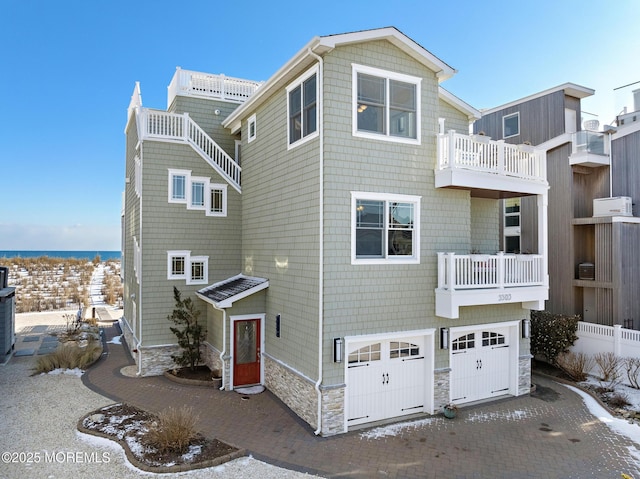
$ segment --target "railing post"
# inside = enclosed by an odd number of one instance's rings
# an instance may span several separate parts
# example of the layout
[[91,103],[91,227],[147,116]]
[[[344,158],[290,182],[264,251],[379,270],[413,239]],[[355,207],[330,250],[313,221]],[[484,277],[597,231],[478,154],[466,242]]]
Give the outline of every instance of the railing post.
[[449,252],[447,255],[448,268],[446,268],[448,289],[452,291],[455,290],[456,265],[455,260],[455,253]]
[[456,156],[456,134],[455,130],[449,130],[448,135],[449,135],[448,142],[448,153],[447,157],[448,163],[449,168],[456,168],[456,162],[455,160]]
[[613,348],[613,352],[615,357],[621,357],[621,347],[622,331],[622,327],[619,323],[613,326],[613,342],[614,340]]
[[496,167],[499,174],[505,174],[505,140],[497,140],[497,163]]
[[445,260],[445,253],[441,252],[437,252],[437,270],[438,274],[437,281],[437,286],[439,289],[444,287],[445,283],[445,273],[446,269]]
[[182,136],[185,142],[189,140],[189,124],[190,120],[189,113],[184,111],[183,115]]
[[497,273],[498,289],[504,289],[505,279],[505,257],[503,252],[499,251],[497,254],[497,263],[496,267],[497,269]]

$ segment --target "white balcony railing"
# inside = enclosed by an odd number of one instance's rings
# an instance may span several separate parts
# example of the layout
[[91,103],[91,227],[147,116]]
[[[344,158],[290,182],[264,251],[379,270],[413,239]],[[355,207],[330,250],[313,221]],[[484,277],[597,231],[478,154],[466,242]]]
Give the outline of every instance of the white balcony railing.
[[168,108],[177,95],[226,100],[240,103],[246,100],[258,89],[262,82],[253,81],[229,77],[222,75],[217,75],[185,70],[177,68],[173,78],[168,88]]
[[231,157],[203,130],[189,117],[188,113],[181,114],[169,113],[163,111],[138,108],[138,125],[140,139],[150,139],[188,144],[234,187],[237,191],[241,191],[241,169],[237,162]]
[[542,255],[505,254],[500,252],[495,255],[458,255],[454,253],[438,253],[438,288],[447,290],[496,289],[535,286],[544,286],[544,259]]
[[546,183],[546,159],[544,154],[529,145],[515,145],[506,143],[502,140],[495,141],[487,137],[462,135],[452,130],[445,134],[438,135],[438,159],[437,170],[454,169],[462,169],[537,182]]

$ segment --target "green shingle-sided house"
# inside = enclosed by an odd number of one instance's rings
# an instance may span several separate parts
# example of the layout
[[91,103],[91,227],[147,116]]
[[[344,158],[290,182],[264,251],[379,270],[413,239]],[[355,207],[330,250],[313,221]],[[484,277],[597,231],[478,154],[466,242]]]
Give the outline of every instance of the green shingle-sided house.
[[[456,70],[393,27],[314,38],[264,83],[178,69],[170,85],[167,111],[143,108],[138,84],[135,88],[128,114],[123,226],[123,268],[125,280],[124,334],[142,376],[158,374],[171,366],[176,343],[166,318],[173,308],[173,286],[196,300],[207,328],[206,356],[209,367],[222,369],[224,390],[259,384],[269,389],[319,434],[329,436],[378,421],[418,414],[436,414],[446,402],[461,404],[530,392],[530,360],[527,321],[530,309],[543,309],[548,293],[546,238],[547,185],[544,153],[468,135],[469,124],[481,114],[440,86]],[[539,250],[527,255],[500,253],[500,199],[527,196],[537,198]]]

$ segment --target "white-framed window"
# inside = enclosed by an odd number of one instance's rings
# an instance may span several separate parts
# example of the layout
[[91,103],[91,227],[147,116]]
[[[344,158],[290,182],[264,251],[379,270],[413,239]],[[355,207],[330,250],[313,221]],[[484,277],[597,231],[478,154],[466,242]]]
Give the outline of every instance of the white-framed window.
[[185,280],[187,284],[206,284],[208,281],[208,256],[191,256],[191,251],[179,250],[167,251],[167,280]]
[[190,255],[190,251],[167,251],[167,279],[171,280],[180,279],[186,279],[187,267]]
[[351,242],[352,256],[352,264],[417,264],[420,260],[420,196],[357,192],[351,192],[352,227],[352,238]]
[[140,270],[141,268],[141,251],[136,235],[133,238],[133,266],[135,278],[139,281]]
[[168,175],[168,182],[169,186],[168,199],[169,203],[187,203],[187,197],[190,181],[191,171],[187,170],[169,169]]
[[317,136],[318,132],[317,128],[318,124],[318,85],[317,78],[319,68],[315,67],[309,70],[292,84],[287,87],[288,137],[288,143],[289,147],[299,144]]
[[363,137],[416,144],[420,144],[421,104],[421,78],[360,65],[354,65],[352,78],[353,88],[353,135]]
[[507,253],[520,253],[521,248],[520,243],[521,229],[520,218],[520,207],[521,203],[520,198],[508,198],[503,201],[504,205],[504,251]]
[[194,256],[189,258],[189,273],[187,277],[187,284],[206,284],[208,281],[208,256]]
[[206,206],[206,197],[209,186],[209,178],[199,177],[191,177],[189,182],[187,209],[205,210]]
[[134,159],[134,190],[137,196],[140,197],[142,189],[142,167],[140,158],[137,154]]
[[503,138],[507,138],[517,136],[520,134],[519,116],[519,112],[512,114],[503,116]]
[[207,216],[227,216],[227,184],[210,184],[208,188],[207,203],[207,207],[206,212]]
[[248,120],[247,126],[248,128],[248,132],[247,139],[248,143],[252,142],[256,138],[257,134],[257,129],[256,116],[254,113]]

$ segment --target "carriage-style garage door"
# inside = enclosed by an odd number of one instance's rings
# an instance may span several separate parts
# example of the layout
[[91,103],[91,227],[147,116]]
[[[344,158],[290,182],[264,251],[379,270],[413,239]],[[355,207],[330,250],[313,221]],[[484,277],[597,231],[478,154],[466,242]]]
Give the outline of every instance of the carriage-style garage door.
[[509,328],[484,328],[472,331],[452,332],[450,351],[451,381],[450,392],[452,401],[459,404],[508,394],[510,390],[512,359],[510,352],[510,341]]
[[423,411],[425,407],[426,383],[425,336],[352,342],[347,345],[347,425],[351,426]]

